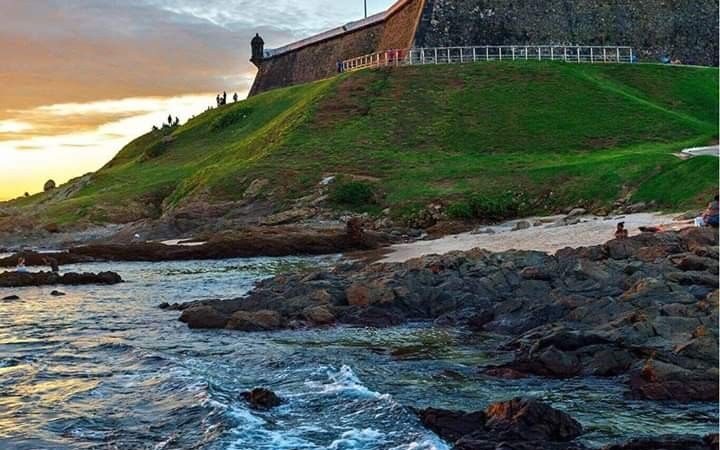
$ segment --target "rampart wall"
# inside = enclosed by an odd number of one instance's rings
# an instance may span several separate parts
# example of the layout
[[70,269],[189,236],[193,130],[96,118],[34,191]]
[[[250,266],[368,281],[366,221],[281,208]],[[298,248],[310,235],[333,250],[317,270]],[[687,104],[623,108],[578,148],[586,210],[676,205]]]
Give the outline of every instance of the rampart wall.
[[250,93],[251,95],[277,88],[323,79],[334,75],[337,71],[337,61],[390,49],[407,48],[411,46],[422,9],[425,0],[402,0],[378,20],[368,25],[289,51],[274,55],[263,60]]
[[718,66],[718,2],[713,0],[459,0],[427,0],[415,41],[417,47],[468,45],[574,44],[581,45],[631,45],[640,57],[658,60],[663,56],[689,64]]
[[337,61],[391,49],[472,45],[532,45],[631,45],[640,57],[658,61],[663,56],[689,64],[718,66],[718,2],[713,0],[400,0],[386,12],[307,39],[277,50],[269,50],[266,57],[258,63],[259,69],[250,95],[281,87],[323,79],[334,75],[337,71]]

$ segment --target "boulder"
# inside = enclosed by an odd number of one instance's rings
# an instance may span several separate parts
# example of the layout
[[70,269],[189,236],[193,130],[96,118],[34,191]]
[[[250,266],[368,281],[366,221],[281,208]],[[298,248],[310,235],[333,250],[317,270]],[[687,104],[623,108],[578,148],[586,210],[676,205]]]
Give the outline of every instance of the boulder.
[[493,404],[481,412],[452,411],[429,408],[418,413],[423,424],[444,439],[454,443],[454,450],[494,450],[498,449],[519,450],[561,450],[584,449],[585,446],[571,442],[582,434],[582,426],[568,415],[536,400],[517,398],[512,400]]
[[605,446],[601,450],[717,450],[717,445],[712,446],[712,436],[705,439],[695,436],[666,435],[657,437],[646,437],[633,439],[624,443]]
[[225,327],[233,330],[254,332],[255,331],[271,331],[280,329],[284,323],[282,317],[278,312],[269,310],[254,311],[256,312],[244,311],[237,311],[231,316]]
[[334,314],[330,310],[327,306],[323,305],[319,306],[306,307],[303,311],[303,315],[306,320],[313,324],[318,326],[327,325],[334,323],[336,319]]
[[380,303],[389,303],[393,301],[395,297],[395,295],[393,291],[376,283],[372,285],[361,283],[354,283],[347,288],[345,292],[349,306],[366,307]]
[[54,290],[49,294],[52,296],[57,297],[64,296],[67,295],[63,292],[55,290]]
[[454,411],[431,408],[423,410],[419,412],[420,419],[424,426],[431,430],[444,439],[453,442],[471,433],[484,430],[485,424],[485,413],[481,411],[469,413],[461,411]]
[[496,403],[490,406],[485,410],[486,422],[486,428],[499,440],[568,442],[574,440],[582,434],[583,430],[581,424],[565,413],[534,399],[522,398],[516,398],[509,401]]
[[257,409],[270,409],[281,405],[282,401],[275,393],[268,389],[262,388],[256,388],[251,391],[241,392],[241,397],[249,403],[252,408]]
[[68,273],[61,275],[54,272],[5,272],[0,274],[0,287],[19,287],[36,286],[59,285],[78,285],[101,284],[110,285],[123,282],[121,276],[114,272],[102,272],[97,274],[91,273]]
[[200,306],[192,307],[184,310],[181,315],[179,320],[187,324],[192,329],[220,329],[225,327],[229,319],[229,316],[221,313],[216,309],[210,306],[204,306]]
[[653,360],[647,361],[643,368],[632,372],[629,381],[630,391],[628,397],[659,401],[670,400],[682,402],[717,402],[719,389],[717,370],[710,370],[706,372],[693,371],[676,365]]
[[2,300],[7,301],[19,300],[21,298],[17,295],[10,295],[2,298]]
[[526,221],[519,221],[514,224],[512,231],[517,231],[526,230],[532,228],[532,224],[530,222]]

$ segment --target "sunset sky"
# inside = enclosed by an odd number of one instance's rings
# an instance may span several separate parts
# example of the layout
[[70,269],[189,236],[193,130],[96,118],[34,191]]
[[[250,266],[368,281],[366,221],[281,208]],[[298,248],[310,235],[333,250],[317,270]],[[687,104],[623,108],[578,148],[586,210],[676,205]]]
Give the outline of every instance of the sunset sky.
[[[269,49],[361,17],[363,13],[363,0],[122,0],[0,0],[0,175],[0,200],[40,191],[45,181],[51,178],[60,183],[98,168],[108,161],[129,141],[163,122],[170,113],[183,121],[212,104],[217,91],[237,92],[244,98],[256,71],[249,61],[249,42],[254,33],[261,32]],[[367,0],[370,13],[379,12],[391,5],[394,0]]]

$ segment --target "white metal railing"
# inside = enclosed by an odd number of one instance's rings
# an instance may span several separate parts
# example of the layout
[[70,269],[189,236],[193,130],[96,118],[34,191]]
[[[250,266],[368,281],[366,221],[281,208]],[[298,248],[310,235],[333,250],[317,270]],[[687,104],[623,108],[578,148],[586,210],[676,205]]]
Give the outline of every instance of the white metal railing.
[[526,60],[549,61],[559,61],[573,63],[634,63],[635,57],[632,47],[622,46],[589,46],[519,45],[517,46],[485,46],[463,47],[419,48],[389,50],[346,60],[342,62],[342,71],[347,72],[376,67],[416,65],[469,63],[483,61]]

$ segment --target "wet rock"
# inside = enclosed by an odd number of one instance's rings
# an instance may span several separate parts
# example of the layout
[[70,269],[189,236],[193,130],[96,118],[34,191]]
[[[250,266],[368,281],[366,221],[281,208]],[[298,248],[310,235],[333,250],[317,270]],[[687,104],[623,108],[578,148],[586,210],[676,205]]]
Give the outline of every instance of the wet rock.
[[[331,270],[315,270],[309,273],[282,275],[262,282],[245,298],[189,304],[176,308],[191,310],[199,306],[212,306],[218,316],[216,326],[222,328],[234,313],[237,319],[230,328],[252,331],[327,325],[331,323],[383,327],[419,320],[445,327],[461,327],[480,332],[491,332],[507,336],[502,350],[512,352],[513,360],[503,366],[479,368],[487,376],[518,378],[532,375],[559,379],[583,376],[612,377],[626,375],[630,394],[639,398],[713,401],[717,366],[718,304],[716,288],[699,290],[697,284],[680,284],[675,274],[696,279],[712,277],[712,265],[702,260],[705,270],[680,270],[677,264],[696,251],[706,254],[716,253],[718,238],[712,231],[699,230],[646,234],[593,247],[561,250],[556,255],[514,251],[499,253],[476,250],[420,258],[400,264],[342,264]],[[637,373],[648,358],[654,358],[658,375],[648,378]],[[262,322],[255,316],[263,310],[268,319]],[[698,269],[701,263],[694,259],[691,268]],[[661,364],[669,365],[673,370],[662,370]]]
[[316,306],[305,308],[303,311],[303,315],[305,319],[313,324],[318,326],[327,325],[334,323],[336,319],[334,314],[330,310],[328,307],[323,305],[324,306]]
[[58,285],[77,285],[100,284],[110,285],[114,284],[121,283],[122,279],[119,274],[112,272],[102,272],[97,274],[89,273],[68,273],[61,275],[54,272],[6,272],[0,274],[0,287],[18,287],[35,286]]
[[446,440],[451,441],[455,441],[466,435],[485,428],[485,413],[481,411],[469,413],[460,411],[452,411],[432,408],[428,408],[419,413],[420,419],[424,426],[431,430]]
[[270,409],[281,405],[282,401],[273,391],[263,388],[256,388],[251,391],[247,391],[240,394],[242,398],[248,402],[252,408],[259,409]]
[[18,300],[21,298],[17,295],[10,295],[2,298],[2,300],[7,301]]
[[[176,245],[167,245],[150,242],[132,242],[124,244],[97,244],[74,247],[65,252],[57,253],[52,256],[62,265],[101,261],[166,261],[211,260],[242,257],[334,254],[355,250],[374,250],[390,244],[394,241],[388,234],[368,231],[363,233],[362,239],[353,239],[342,229],[316,229],[286,226],[284,227],[268,227],[248,228],[241,231],[214,236],[204,243],[192,246]],[[5,258],[0,258],[0,267],[15,267],[20,257],[25,257],[27,266],[45,266],[45,255],[35,252],[21,252]]]
[[492,404],[485,411],[472,413],[434,409],[428,409],[418,413],[424,425],[444,439],[454,443],[454,449],[472,450],[499,449],[583,449],[582,445],[571,442],[582,434],[582,426],[568,415],[534,399],[517,398],[509,401]]
[[702,401],[711,402],[717,402],[719,389],[717,371],[713,369],[707,372],[693,371],[671,364],[655,361],[648,361],[642,369],[634,371],[631,375],[629,383],[630,390],[629,397],[660,401],[665,400],[672,400],[682,402]]
[[179,320],[187,324],[192,329],[220,329],[225,327],[229,320],[229,316],[221,313],[216,309],[210,306],[196,306],[184,310],[181,315]]
[[278,312],[269,310],[254,311],[256,312],[240,311],[234,313],[226,324],[226,328],[234,330],[254,332],[255,331],[270,331],[280,329],[283,324],[282,316]]
[[605,446],[601,450],[717,450],[717,445],[712,446],[711,437],[704,439],[700,437],[694,436],[664,435],[664,436],[649,438],[639,438],[633,439],[624,443]]
[[54,290],[49,294],[52,296],[57,297],[64,296],[67,295],[63,292],[55,290]]
[[487,376],[495,378],[511,380],[523,379],[528,377],[527,373],[508,367],[491,367],[483,370],[482,373]]
[[349,286],[345,292],[348,304],[352,306],[365,307],[380,303],[390,303],[395,297],[394,292],[386,287],[377,284],[371,285],[360,283],[355,283]]
[[543,441],[565,442],[574,440],[583,433],[582,425],[567,414],[551,407],[537,400],[524,398],[517,398],[509,401],[497,403],[490,406],[484,411],[487,418],[486,427],[495,436],[500,440]]

